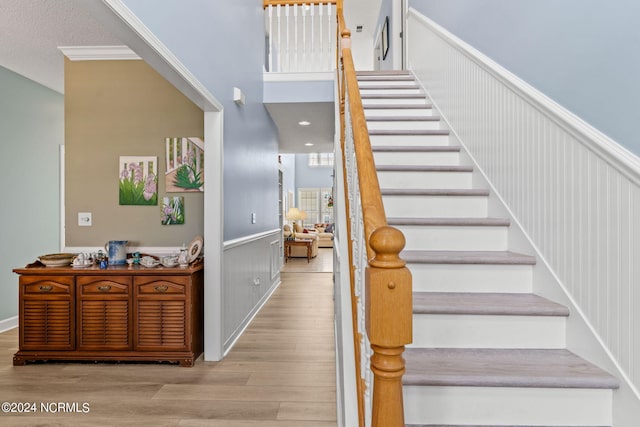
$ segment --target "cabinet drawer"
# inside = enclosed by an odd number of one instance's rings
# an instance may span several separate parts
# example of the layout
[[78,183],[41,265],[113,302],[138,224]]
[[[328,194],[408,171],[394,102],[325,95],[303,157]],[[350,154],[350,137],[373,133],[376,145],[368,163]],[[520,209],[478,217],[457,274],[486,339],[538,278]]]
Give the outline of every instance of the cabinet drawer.
[[135,277],[134,280],[138,295],[177,295],[175,294],[183,295],[187,293],[187,286],[190,280],[189,277],[174,276],[170,277],[156,276],[149,276],[145,277]]
[[19,281],[23,295],[41,295],[46,294],[71,295],[74,281],[74,277],[56,276],[58,277],[34,276],[21,276]]
[[110,277],[88,276],[81,276],[77,278],[77,285],[80,296],[99,295],[126,295],[130,294],[131,284],[131,276],[114,276]]

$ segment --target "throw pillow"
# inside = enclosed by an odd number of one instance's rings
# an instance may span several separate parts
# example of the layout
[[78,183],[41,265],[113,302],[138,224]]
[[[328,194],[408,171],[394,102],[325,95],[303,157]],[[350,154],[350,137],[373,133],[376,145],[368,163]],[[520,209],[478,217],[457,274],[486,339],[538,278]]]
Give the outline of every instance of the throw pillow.
[[334,224],[332,223],[330,224],[329,224],[325,230],[325,232],[329,233],[333,233],[334,228]]

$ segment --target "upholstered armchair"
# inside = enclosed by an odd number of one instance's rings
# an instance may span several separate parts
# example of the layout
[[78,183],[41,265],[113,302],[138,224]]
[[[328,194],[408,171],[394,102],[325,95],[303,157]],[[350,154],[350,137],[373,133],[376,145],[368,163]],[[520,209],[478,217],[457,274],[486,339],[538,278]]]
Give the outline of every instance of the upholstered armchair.
[[333,248],[333,226],[330,224],[316,224],[315,229],[319,239],[318,244],[319,247],[328,248]]

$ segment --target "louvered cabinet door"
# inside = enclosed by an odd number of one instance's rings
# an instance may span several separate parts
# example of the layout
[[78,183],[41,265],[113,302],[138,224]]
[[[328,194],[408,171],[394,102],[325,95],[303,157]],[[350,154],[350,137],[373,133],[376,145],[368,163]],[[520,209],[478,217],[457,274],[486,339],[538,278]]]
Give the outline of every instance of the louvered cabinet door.
[[20,335],[19,342],[20,350],[73,350],[75,346],[74,299],[74,278],[63,276],[50,277],[44,276],[21,276],[19,280],[20,294],[20,306],[19,321]]
[[136,317],[135,334],[135,349],[141,351],[185,351],[190,349],[191,342],[190,307],[190,278],[186,276],[144,276],[134,277]]
[[75,280],[78,293],[77,313],[78,331],[78,350],[131,350],[133,341],[132,326],[133,319],[132,312],[132,276],[80,276]]

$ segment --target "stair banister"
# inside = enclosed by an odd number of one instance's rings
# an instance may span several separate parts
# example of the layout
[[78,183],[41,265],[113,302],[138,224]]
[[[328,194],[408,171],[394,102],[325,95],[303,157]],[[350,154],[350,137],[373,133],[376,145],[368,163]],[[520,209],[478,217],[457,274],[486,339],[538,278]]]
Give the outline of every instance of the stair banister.
[[[399,230],[388,226],[381,195],[350,46],[350,32],[345,26],[342,14],[342,1],[338,0],[338,29],[340,36],[338,76],[340,98],[341,132],[341,142],[345,181],[349,187],[345,202],[347,209],[355,211],[356,215],[350,214],[348,232],[352,239],[358,234],[354,229],[361,227],[367,264],[364,276],[364,325],[373,353],[370,359],[370,366],[373,376],[371,411],[371,425],[375,427],[404,427],[404,415],[402,391],[402,378],[405,368],[403,356],[404,346],[412,342],[412,276],[399,255],[405,244],[405,238]],[[352,282],[356,281],[357,254],[353,255],[360,241],[349,242],[351,269],[350,275]],[[363,404],[364,387],[359,383],[359,406]],[[352,306],[361,304],[356,293],[352,290]],[[359,407],[360,425],[366,425]],[[355,320],[354,331],[358,331],[359,320]],[[356,352],[356,357],[361,357],[361,352]],[[356,177],[351,173],[357,169]],[[355,337],[360,342],[360,334]]]

